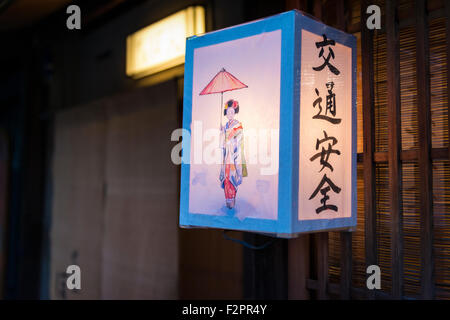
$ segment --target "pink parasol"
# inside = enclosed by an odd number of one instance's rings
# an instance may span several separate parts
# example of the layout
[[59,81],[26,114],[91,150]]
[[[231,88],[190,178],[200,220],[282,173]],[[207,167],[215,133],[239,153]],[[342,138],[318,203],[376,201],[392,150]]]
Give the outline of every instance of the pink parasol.
[[221,113],[220,122],[222,126],[223,101],[223,93],[229,91],[245,88],[249,87],[243,83],[230,73],[223,68],[213,77],[213,78],[208,84],[200,93],[199,95],[204,95],[217,93],[221,93]]

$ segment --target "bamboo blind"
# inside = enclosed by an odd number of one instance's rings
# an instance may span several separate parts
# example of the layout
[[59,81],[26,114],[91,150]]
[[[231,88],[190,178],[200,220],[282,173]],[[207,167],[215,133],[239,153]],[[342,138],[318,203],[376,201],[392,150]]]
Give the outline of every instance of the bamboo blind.
[[435,265],[436,298],[441,299],[450,299],[450,213],[450,161],[446,160],[437,160],[433,162],[433,199],[434,235]]
[[445,34],[446,36],[445,23],[445,18],[440,18],[432,21],[429,27],[430,57],[430,78],[431,100],[432,132],[432,147],[437,148],[448,147],[448,109],[447,104],[448,100],[447,93],[447,85],[446,78],[447,74],[446,55],[445,51],[446,43]]
[[419,198],[419,183],[418,178],[419,178],[417,161],[403,163],[402,189],[403,199],[403,214],[404,258],[404,283],[405,295],[410,297],[419,298],[420,290],[420,221]]
[[378,264],[381,270],[381,290],[387,292],[391,292],[391,267],[392,263],[391,258],[391,228],[389,200],[389,190],[388,186],[389,178],[389,172],[387,163],[380,163],[376,165],[376,197],[377,209],[376,213],[377,221],[377,242]]
[[373,54],[374,66],[374,73],[375,77],[374,82],[374,87],[375,119],[375,152],[384,152],[388,150],[388,130],[387,132],[388,125],[387,102],[387,84],[386,61],[387,46],[386,41],[386,34],[376,32],[374,36],[374,42],[373,46],[374,50]]
[[[357,170],[357,229],[352,238],[352,249],[353,253],[352,260],[352,285],[356,287],[361,287],[365,286],[365,279],[366,275],[365,270],[365,255],[364,230],[365,226],[364,221],[364,186],[363,171],[364,169],[362,163],[358,163]],[[362,72],[361,49],[361,33],[354,34],[357,38],[357,119],[357,153],[363,153],[363,121],[362,98]],[[358,1],[358,11],[357,15],[359,20],[360,3]]]
[[357,228],[353,235],[352,242],[353,261],[352,262],[352,285],[355,287],[365,287],[366,283],[366,275],[365,252],[364,231],[365,227],[364,212],[364,192],[363,165],[359,162],[357,169]]
[[406,28],[400,29],[400,75],[401,97],[401,130],[402,150],[414,149],[418,149],[418,129],[417,106],[416,64],[416,41],[415,28],[412,26]]
[[[417,160],[402,161],[401,170],[401,186],[403,221],[403,296],[410,298],[421,298],[421,258],[419,165]],[[421,61],[416,61],[416,31],[414,23],[402,23],[402,19],[407,19],[414,11],[414,1],[400,0],[397,9],[401,11],[399,35],[400,81],[401,145],[402,151],[415,150],[419,147],[418,140],[418,97],[416,64]],[[450,299],[450,160],[434,159],[432,168],[433,188],[433,218],[434,222],[433,241],[435,297],[439,299]],[[446,37],[445,17],[433,17],[429,22],[428,32],[429,43],[431,109],[431,136],[432,148],[447,148],[449,143],[448,116]],[[391,234],[392,229],[389,202],[389,168],[386,157],[376,162],[376,236],[378,265],[381,269],[381,290],[390,296],[392,287]],[[387,69],[387,47],[385,30],[373,31],[374,105],[374,127],[375,152],[388,152]],[[358,224],[352,238],[352,287],[357,288],[366,288],[365,258],[364,195],[363,165],[361,161],[358,165],[357,189],[358,193]],[[330,232],[329,237],[329,282],[339,284],[341,269],[340,263],[341,245],[338,232]],[[355,34],[358,40],[358,90],[357,101],[358,123],[358,154],[363,152],[362,136],[361,59],[361,49],[360,32]],[[360,20],[360,1],[352,1],[350,23],[365,26]],[[429,2],[427,7],[434,10],[444,3]],[[384,16],[384,1],[374,1],[382,10]]]

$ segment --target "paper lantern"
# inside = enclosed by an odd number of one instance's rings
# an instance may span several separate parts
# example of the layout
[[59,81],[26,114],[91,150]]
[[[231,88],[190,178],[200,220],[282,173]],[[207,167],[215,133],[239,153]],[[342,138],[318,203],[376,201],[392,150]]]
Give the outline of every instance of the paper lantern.
[[181,171],[180,227],[207,227],[249,231],[270,234],[281,237],[291,237],[300,233],[330,230],[350,230],[356,226],[356,37],[325,25],[298,11],[294,10],[264,19],[189,38],[186,45],[185,79],[183,115],[183,159]]

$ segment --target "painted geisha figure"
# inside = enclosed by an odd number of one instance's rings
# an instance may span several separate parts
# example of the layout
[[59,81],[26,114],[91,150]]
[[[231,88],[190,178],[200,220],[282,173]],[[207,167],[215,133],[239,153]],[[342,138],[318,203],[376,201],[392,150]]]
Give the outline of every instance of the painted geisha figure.
[[243,128],[241,122],[235,119],[235,115],[239,112],[239,102],[231,99],[225,103],[224,110],[224,114],[228,120],[225,126],[221,126],[221,134],[222,162],[219,180],[220,178],[221,187],[224,189],[226,206],[230,209],[234,208],[235,204],[238,187],[242,182],[243,178],[247,176],[247,170],[244,155],[244,147]]

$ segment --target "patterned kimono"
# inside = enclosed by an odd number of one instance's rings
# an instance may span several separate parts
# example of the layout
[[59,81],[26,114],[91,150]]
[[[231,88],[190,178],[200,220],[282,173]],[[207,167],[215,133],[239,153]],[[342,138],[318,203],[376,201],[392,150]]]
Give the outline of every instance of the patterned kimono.
[[242,179],[247,176],[247,170],[244,155],[244,144],[242,124],[235,119],[232,120],[227,122],[222,132],[222,151],[223,153],[222,164],[219,178],[221,183],[221,186],[224,190],[226,203],[229,208],[233,208],[238,186],[242,183]]

